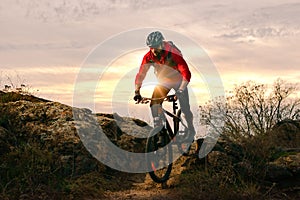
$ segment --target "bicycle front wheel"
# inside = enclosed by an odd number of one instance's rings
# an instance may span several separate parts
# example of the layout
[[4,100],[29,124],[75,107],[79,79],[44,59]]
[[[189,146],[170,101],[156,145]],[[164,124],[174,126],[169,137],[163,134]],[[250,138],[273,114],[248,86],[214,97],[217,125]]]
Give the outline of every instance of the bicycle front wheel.
[[[149,169],[149,174],[153,181],[157,182],[158,183],[162,183],[168,180],[172,169],[172,145],[167,145],[170,141],[170,140],[169,136],[164,128],[160,130],[162,128],[158,127],[153,129],[150,133],[150,135],[147,140],[146,149],[147,161],[147,165]],[[159,135],[162,134],[166,145],[164,146],[159,146],[158,143],[158,135]]]

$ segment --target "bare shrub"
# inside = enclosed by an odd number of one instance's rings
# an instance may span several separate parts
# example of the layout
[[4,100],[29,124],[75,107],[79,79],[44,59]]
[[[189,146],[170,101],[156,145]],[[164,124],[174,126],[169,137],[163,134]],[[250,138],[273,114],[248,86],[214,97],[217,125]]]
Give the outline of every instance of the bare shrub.
[[16,72],[15,73],[14,75],[8,74],[3,74],[3,72],[0,72],[0,90],[4,92],[13,92],[21,94],[28,95],[33,94],[34,92],[29,84],[26,84],[26,79],[24,78]]
[[228,137],[232,140],[238,140],[242,138],[248,138],[257,135],[263,135],[273,127],[277,123],[285,119],[300,119],[300,99],[294,95],[297,91],[297,85],[285,82],[279,78],[273,83],[272,87],[268,87],[268,85],[256,83],[252,81],[247,82],[235,87],[234,90],[229,92],[224,103],[217,99],[214,101],[210,102],[205,105],[200,107],[201,117],[201,122],[210,125],[214,128],[213,119],[220,116],[214,116],[213,113],[222,113],[225,123],[221,130],[221,135]]

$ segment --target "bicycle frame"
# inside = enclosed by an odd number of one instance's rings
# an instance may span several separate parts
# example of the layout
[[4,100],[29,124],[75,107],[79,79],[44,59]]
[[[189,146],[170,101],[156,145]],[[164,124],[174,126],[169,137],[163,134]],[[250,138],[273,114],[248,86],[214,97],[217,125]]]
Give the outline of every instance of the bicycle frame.
[[173,113],[170,112],[163,108],[163,110],[164,114],[170,116],[173,120],[173,129],[172,129],[170,124],[167,118],[168,117],[165,117],[166,127],[168,131],[169,134],[170,132],[170,137],[173,138],[175,137],[176,133],[177,133],[179,128],[178,123],[182,120],[180,119],[176,116],[176,110],[178,109],[177,102],[175,101],[173,101]]
[[[152,100],[162,100],[170,102],[172,102],[172,106],[173,112],[171,112],[162,107],[162,110],[165,116],[166,124],[166,128],[170,134],[170,137],[173,139],[178,132],[179,130],[179,123],[182,122],[182,124],[186,129],[187,127],[187,125],[183,123],[181,119],[178,117],[176,112],[179,107],[177,102],[176,95],[167,95],[167,96],[159,98],[145,98],[147,97],[142,98],[141,102],[139,103],[143,103],[145,104]],[[173,120],[173,129],[172,129],[170,124],[166,116],[166,115],[170,116]],[[181,109],[179,109],[178,112],[181,112]]]

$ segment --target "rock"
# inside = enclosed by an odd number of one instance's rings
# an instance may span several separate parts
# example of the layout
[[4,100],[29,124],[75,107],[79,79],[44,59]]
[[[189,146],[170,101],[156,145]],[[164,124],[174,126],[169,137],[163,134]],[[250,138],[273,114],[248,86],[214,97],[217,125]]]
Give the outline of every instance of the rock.
[[268,139],[271,144],[275,147],[280,148],[278,147],[285,148],[300,148],[300,120],[288,120],[288,119],[279,122],[275,124],[271,131],[268,134]]
[[23,94],[19,92],[6,92],[0,91],[0,103],[16,102],[17,101],[24,100],[32,102],[49,102],[49,100],[44,99],[36,97],[32,95],[28,94]]
[[292,186],[299,187],[300,185],[300,120],[284,120],[277,123],[267,135],[265,140],[268,141],[268,144],[273,152],[271,159],[267,166],[266,180],[273,182],[277,184],[282,187],[288,187]]
[[288,187],[292,186],[295,187],[299,187],[300,185],[300,154],[298,151],[298,153],[282,156],[277,159],[274,161],[269,163],[266,178],[266,180],[271,181],[276,183],[282,187]]
[[[10,150],[11,138],[15,138],[18,144],[34,144],[45,150],[49,150],[53,155],[57,161],[57,165],[61,168],[62,173],[66,176],[71,174],[76,176],[97,169],[105,170],[106,167],[92,156],[90,152],[97,152],[109,157],[111,152],[106,152],[105,145],[100,137],[96,134],[99,129],[107,136],[109,140],[119,147],[127,151],[134,152],[145,152],[145,146],[146,138],[152,127],[143,124],[143,127],[139,126],[135,121],[130,118],[122,117],[117,114],[93,114],[90,110],[75,108],[56,102],[44,101],[34,101],[20,100],[18,101],[9,101],[6,103],[0,103],[0,129],[0,149],[2,154],[6,153]],[[112,158],[117,164],[122,165],[131,161],[124,158]],[[80,130],[86,130],[87,135],[82,134],[78,134]],[[84,145],[83,141],[87,141],[88,145]],[[6,131],[11,129],[11,132]]]

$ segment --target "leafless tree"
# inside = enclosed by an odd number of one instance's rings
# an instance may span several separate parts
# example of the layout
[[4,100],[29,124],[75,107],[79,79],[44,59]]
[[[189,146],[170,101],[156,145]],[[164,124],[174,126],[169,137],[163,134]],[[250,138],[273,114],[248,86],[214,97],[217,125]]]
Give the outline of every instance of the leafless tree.
[[201,117],[201,123],[212,125],[213,121],[212,119],[218,117],[213,115],[213,113],[222,113],[224,122],[221,134],[225,134],[233,139],[243,137],[251,137],[254,135],[264,134],[274,126],[278,122],[284,119],[300,119],[300,100],[297,96],[293,96],[297,91],[297,85],[288,83],[278,78],[273,84],[271,88],[264,84],[260,84],[250,81],[235,87],[233,91],[229,92],[224,102],[222,102],[217,99],[200,107]]

